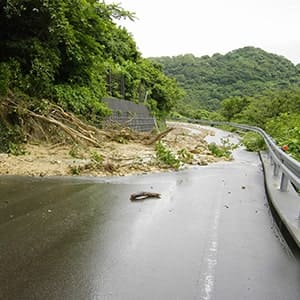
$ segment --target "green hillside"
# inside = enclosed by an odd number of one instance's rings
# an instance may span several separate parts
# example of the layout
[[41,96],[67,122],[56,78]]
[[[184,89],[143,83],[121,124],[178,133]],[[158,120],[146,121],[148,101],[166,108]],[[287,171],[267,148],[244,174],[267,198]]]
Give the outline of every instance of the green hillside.
[[198,119],[212,119],[242,123],[259,126],[267,131],[276,141],[281,146],[286,145],[290,154],[300,161],[300,65],[296,66],[285,58],[254,47],[246,47],[235,50],[224,55],[216,54],[211,57],[207,56],[199,57],[189,54],[173,57],[152,58],[152,60],[161,64],[166,74],[177,79],[180,85],[186,92],[186,96],[183,101],[178,100],[172,115],[177,116],[182,115]]
[[207,56],[197,57],[191,54],[182,55],[173,57],[167,57],[151,58],[153,61],[161,63],[166,74],[177,79],[179,83],[186,91],[185,103],[196,109],[201,108],[212,110],[218,109],[222,100],[235,96],[254,96],[268,90],[287,89],[293,86],[300,86],[300,68],[285,58],[284,57],[269,53],[261,49],[252,47],[247,47],[235,50],[224,55],[219,54],[215,54],[211,57]]

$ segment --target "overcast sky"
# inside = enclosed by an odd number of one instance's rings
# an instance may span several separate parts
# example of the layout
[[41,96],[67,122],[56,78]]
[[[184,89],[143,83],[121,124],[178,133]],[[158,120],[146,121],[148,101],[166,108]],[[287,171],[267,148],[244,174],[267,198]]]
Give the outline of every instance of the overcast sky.
[[121,22],[132,34],[143,57],[156,56],[171,56],[189,53],[199,56],[217,53],[224,54],[232,50],[246,46],[254,46],[284,56],[296,64],[300,62],[300,0],[182,0],[151,0],[147,1],[137,0],[106,0],[105,3],[120,3],[124,9],[135,12],[139,20]]

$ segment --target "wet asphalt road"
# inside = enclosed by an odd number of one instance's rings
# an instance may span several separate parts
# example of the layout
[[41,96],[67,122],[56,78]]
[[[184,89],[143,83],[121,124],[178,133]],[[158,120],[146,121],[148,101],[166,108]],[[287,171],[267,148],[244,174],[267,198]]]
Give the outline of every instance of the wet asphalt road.
[[[0,299],[95,299],[156,300],[210,299],[229,300],[249,299],[264,300],[300,300],[300,263],[292,254],[278,230],[270,213],[263,185],[263,175],[258,157],[254,154],[241,152],[235,162],[217,164],[174,173],[106,179],[42,179],[0,176]],[[162,193],[162,198],[133,203],[129,201],[130,193],[147,190]]]

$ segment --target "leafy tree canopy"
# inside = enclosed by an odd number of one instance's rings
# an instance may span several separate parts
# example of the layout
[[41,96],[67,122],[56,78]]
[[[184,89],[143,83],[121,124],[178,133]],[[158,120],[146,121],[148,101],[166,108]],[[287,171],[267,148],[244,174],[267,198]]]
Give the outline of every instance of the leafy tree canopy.
[[285,89],[295,86],[300,87],[300,69],[284,57],[269,53],[261,49],[252,47],[246,47],[244,48],[235,50],[224,55],[216,54],[211,57],[207,56],[197,57],[191,54],[182,55],[173,57],[168,57],[150,58],[153,60],[162,64],[164,72],[168,75],[177,79],[181,87],[186,90],[186,96],[183,102],[191,106],[195,109],[202,108],[210,110],[216,110],[220,108],[221,101],[227,98],[253,96],[268,90]]
[[168,111],[182,93],[175,81],[170,79],[153,63],[143,58],[137,49],[135,41],[125,28],[117,26],[114,20],[124,18],[135,19],[134,14],[121,8],[118,4],[109,4],[95,0],[7,0],[0,3],[0,91],[3,95],[9,90],[18,90],[30,96],[47,98],[56,102],[64,107],[77,113],[86,115],[91,113],[106,114],[107,110],[101,100],[106,95],[137,101],[145,98],[146,93],[159,111]]
[[276,141],[280,146],[287,145],[289,153],[299,160],[300,160],[300,88],[293,88],[286,90],[267,91],[260,95],[254,97],[232,98],[225,99],[221,104],[221,108],[220,112],[225,119],[229,121],[249,124],[261,127],[267,131]]

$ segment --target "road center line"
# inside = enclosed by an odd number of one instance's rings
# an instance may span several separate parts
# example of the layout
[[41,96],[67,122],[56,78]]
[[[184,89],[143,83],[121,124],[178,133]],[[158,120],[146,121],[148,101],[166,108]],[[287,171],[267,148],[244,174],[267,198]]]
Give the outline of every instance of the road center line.
[[203,271],[201,271],[202,277],[200,280],[200,284],[202,285],[199,299],[204,300],[211,300],[213,294],[215,283],[215,273],[217,262],[218,240],[218,232],[221,210],[220,205],[221,197],[217,197],[215,204],[215,208],[216,210],[211,224],[210,233],[210,239],[209,237],[205,258],[206,258],[203,264]]

